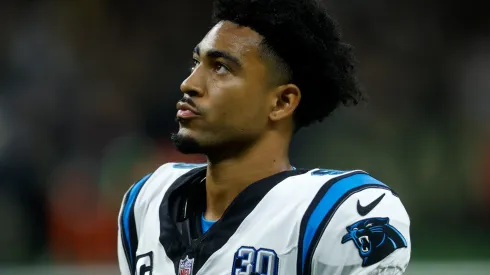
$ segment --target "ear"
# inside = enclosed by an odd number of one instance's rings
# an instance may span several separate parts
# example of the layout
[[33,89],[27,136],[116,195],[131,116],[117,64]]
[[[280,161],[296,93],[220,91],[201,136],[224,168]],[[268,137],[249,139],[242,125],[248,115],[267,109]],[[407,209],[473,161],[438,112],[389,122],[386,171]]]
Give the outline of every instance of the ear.
[[301,99],[301,91],[296,85],[292,84],[286,84],[278,87],[274,90],[273,95],[272,109],[270,113],[269,118],[273,121],[278,121],[285,118],[292,116],[294,112],[298,106]]

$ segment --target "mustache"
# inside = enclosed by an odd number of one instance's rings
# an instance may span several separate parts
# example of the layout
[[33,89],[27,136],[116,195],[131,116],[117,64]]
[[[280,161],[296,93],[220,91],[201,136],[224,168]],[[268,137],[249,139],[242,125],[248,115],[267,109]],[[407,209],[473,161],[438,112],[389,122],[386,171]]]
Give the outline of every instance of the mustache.
[[189,97],[184,97],[178,102],[186,103],[190,105],[192,107],[198,110],[196,111],[199,111],[199,108],[198,107],[193,100]]

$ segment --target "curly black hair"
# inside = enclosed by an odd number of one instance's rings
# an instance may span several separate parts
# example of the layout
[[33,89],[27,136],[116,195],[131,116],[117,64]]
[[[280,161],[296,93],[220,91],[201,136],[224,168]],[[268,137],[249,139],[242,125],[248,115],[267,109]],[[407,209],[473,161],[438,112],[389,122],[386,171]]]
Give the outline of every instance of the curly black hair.
[[284,71],[287,76],[287,82],[297,85],[302,92],[302,99],[294,115],[295,131],[317,121],[321,121],[342,104],[346,106],[356,105],[365,98],[362,93],[355,76],[355,60],[351,46],[341,41],[340,33],[337,24],[328,14],[322,4],[315,0],[215,0],[213,11],[213,23],[228,21],[251,28],[262,36],[264,49],[273,53],[279,62],[286,65]]

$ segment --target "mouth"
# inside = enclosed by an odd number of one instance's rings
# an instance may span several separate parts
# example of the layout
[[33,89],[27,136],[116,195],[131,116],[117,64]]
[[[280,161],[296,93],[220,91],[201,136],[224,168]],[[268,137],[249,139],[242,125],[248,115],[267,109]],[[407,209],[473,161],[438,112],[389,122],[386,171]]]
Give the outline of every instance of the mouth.
[[192,118],[200,116],[200,113],[194,108],[188,104],[187,103],[179,102],[177,104],[177,111],[178,109],[176,116],[178,120],[183,120]]
[[358,238],[358,240],[361,245],[361,251],[364,252],[368,252],[370,249],[370,241],[368,236],[362,236]]

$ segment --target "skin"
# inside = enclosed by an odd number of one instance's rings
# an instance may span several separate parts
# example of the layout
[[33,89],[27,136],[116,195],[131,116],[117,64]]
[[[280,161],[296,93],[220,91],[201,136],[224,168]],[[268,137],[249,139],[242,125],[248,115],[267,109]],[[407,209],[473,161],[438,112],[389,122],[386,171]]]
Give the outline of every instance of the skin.
[[199,146],[199,150],[191,153],[204,153],[208,159],[206,182],[206,189],[207,208],[204,215],[207,220],[218,220],[236,196],[249,185],[259,180],[280,172],[291,169],[288,155],[288,151],[293,131],[293,121],[292,116],[301,99],[301,93],[298,87],[292,84],[273,84],[276,77],[272,60],[260,53],[260,44],[263,38],[258,33],[247,27],[240,26],[228,21],[223,21],[214,26],[196,47],[193,54],[194,64],[190,74],[180,86],[185,98],[190,99],[200,115],[186,119],[180,119],[178,136],[195,141]]

